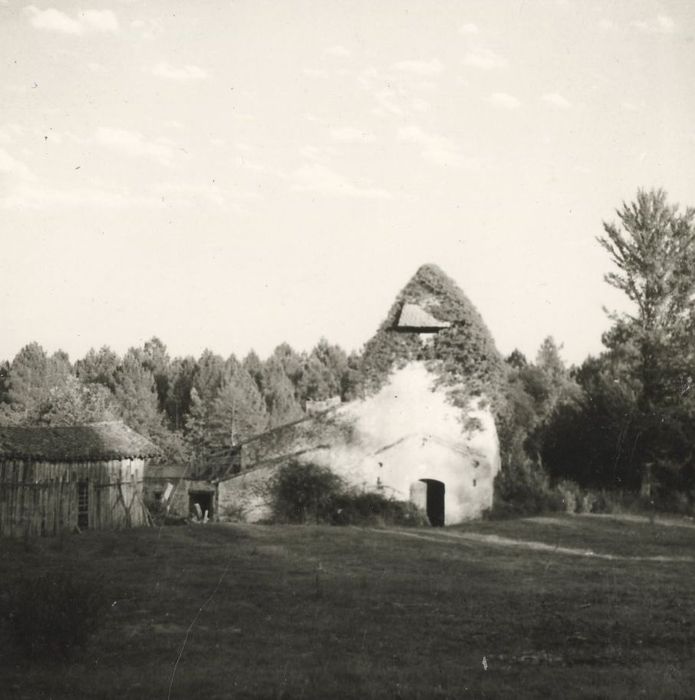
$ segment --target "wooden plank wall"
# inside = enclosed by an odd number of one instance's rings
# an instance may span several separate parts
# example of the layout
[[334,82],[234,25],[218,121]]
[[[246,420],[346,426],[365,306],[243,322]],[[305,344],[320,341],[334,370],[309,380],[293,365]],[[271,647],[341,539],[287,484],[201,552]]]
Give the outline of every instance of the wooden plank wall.
[[62,531],[75,529],[78,522],[78,486],[80,482],[87,482],[88,504],[88,527],[96,529],[115,529],[147,524],[147,514],[142,498],[143,468],[144,462],[141,458],[100,462],[62,463],[34,462],[18,460],[0,462],[0,536],[56,535]]

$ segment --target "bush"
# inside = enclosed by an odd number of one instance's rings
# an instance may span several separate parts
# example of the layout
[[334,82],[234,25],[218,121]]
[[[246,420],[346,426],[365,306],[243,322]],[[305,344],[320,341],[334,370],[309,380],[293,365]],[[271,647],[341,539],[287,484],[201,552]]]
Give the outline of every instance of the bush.
[[428,524],[425,516],[413,503],[388,498],[381,493],[348,491],[343,480],[328,469],[314,464],[304,464],[294,461],[283,467],[269,483],[268,487],[274,522],[304,523],[311,522],[339,525],[377,525],[416,526]]
[[104,590],[103,579],[87,579],[73,574],[51,573],[35,578],[21,579],[10,590],[7,599],[7,609],[4,616],[12,640],[23,654],[29,658],[41,657],[45,659],[68,657],[75,648],[83,646],[95,631],[103,615],[108,608],[108,599]]
[[532,515],[550,511],[562,511],[566,508],[563,493],[551,487],[549,479],[542,467],[531,462],[527,461],[520,464],[504,467],[495,479],[494,503],[491,515],[495,517],[504,517]]
[[313,464],[293,461],[281,468],[269,482],[268,487],[274,521],[293,523],[305,523],[310,520],[317,523],[329,521],[335,500],[344,491],[344,482],[328,468]]
[[383,525],[406,526],[424,526],[429,524],[424,513],[411,502],[396,500],[375,492],[356,493],[352,492],[343,494],[334,499],[331,523],[339,525]]
[[575,483],[569,480],[560,480],[555,487],[563,502],[565,512],[570,513],[577,513],[582,511],[582,500],[583,496],[581,488]]

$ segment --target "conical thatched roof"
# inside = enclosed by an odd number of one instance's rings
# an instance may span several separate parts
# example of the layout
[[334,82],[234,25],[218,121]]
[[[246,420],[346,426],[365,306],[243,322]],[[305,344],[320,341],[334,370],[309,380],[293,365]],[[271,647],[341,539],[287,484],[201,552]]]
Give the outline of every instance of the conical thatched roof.
[[[374,336],[365,346],[363,357],[363,370],[366,391],[378,389],[391,371],[411,360],[425,360],[445,384],[464,383],[472,394],[485,394],[494,399],[503,378],[503,362],[490,333],[478,311],[457,285],[436,265],[426,264],[419,269],[397,296],[385,319]],[[448,326],[437,329],[436,324],[430,323],[423,330],[429,331],[429,342],[414,328],[404,327],[398,323],[404,308],[412,316],[414,307],[420,310],[423,318],[431,318]]]

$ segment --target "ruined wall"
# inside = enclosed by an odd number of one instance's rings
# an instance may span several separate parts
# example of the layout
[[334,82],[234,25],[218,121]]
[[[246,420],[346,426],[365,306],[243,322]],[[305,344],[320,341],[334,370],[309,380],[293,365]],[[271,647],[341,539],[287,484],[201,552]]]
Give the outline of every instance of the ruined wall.
[[271,514],[265,493],[264,486],[277,469],[280,464],[274,464],[243,473],[227,480],[219,482],[217,494],[218,516],[220,520],[244,520],[250,522],[256,522],[268,518]]

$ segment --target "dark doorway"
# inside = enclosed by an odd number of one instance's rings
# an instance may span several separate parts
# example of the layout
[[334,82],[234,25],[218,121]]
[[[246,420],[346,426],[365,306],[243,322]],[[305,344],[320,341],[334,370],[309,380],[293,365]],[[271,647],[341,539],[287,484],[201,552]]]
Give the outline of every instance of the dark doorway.
[[[213,492],[189,492],[189,512],[196,517],[204,517],[207,510],[207,518],[212,520],[213,512]],[[196,505],[201,509],[199,514]]]
[[77,485],[78,504],[77,517],[77,524],[80,529],[87,529],[89,525],[89,486],[88,481],[79,481]]
[[440,481],[432,479],[421,479],[421,481],[427,485],[426,504],[426,513],[432,527],[440,527],[444,526],[445,516],[445,484]]

